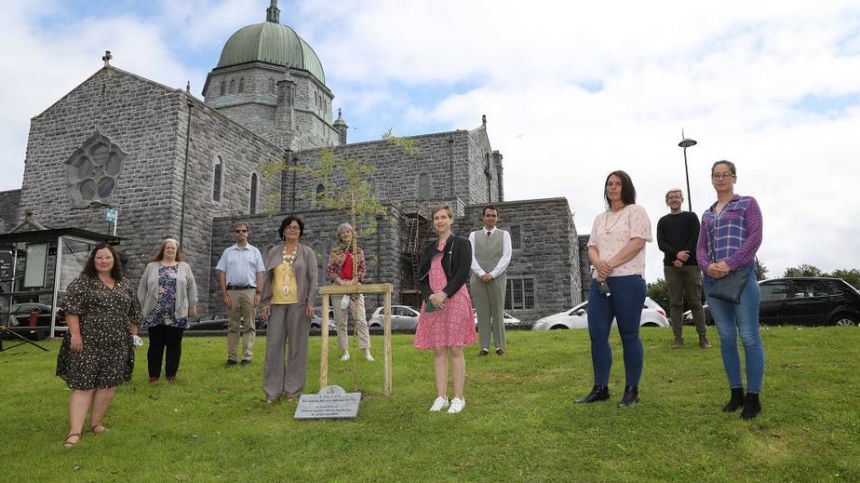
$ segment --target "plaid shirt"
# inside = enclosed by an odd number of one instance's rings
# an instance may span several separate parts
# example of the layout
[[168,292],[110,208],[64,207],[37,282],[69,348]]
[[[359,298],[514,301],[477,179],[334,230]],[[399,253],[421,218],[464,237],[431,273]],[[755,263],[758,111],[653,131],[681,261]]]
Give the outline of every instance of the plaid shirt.
[[752,263],[762,240],[762,215],[756,200],[752,197],[735,195],[719,214],[715,213],[716,202],[703,214],[700,232],[697,247],[697,261],[701,270],[705,273],[709,264],[724,260],[732,271]]

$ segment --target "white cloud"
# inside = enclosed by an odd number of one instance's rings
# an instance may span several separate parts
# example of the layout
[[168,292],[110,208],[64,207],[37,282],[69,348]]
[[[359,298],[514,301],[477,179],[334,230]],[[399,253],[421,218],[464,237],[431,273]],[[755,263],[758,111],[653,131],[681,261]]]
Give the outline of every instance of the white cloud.
[[[699,213],[714,199],[708,176],[711,162],[726,158],[739,164],[738,192],[757,196],[765,214],[765,240],[759,256],[776,276],[788,266],[811,262],[821,268],[860,267],[860,212],[853,193],[859,184],[860,106],[848,106],[819,113],[796,107],[807,99],[860,97],[860,8],[851,0],[820,2],[729,1],[705,5],[682,1],[660,2],[609,1],[605,2],[413,0],[281,1],[281,22],[292,26],[320,54],[330,84],[350,126],[365,139],[377,138],[383,122],[399,133],[422,133],[429,129],[474,128],[487,113],[492,146],[504,153],[507,199],[566,196],[574,209],[579,233],[589,232],[592,218],[602,209],[602,183],[609,170],[623,168],[633,176],[642,203],[655,221],[664,212],[663,195],[669,186],[685,186],[682,151],[677,146],[682,126],[700,144],[688,150],[693,207]],[[98,69],[103,49],[115,51],[114,65],[180,88],[188,78],[197,92],[228,36],[242,26],[263,21],[268,1],[248,0],[176,2],[161,0],[161,12],[146,20],[123,16],[78,20],[56,30],[41,33],[34,26],[44,11],[20,2],[0,23],[0,42],[18,46],[0,72],[10,88],[0,93],[0,101],[11,107],[0,112],[0,157],[5,173],[0,189],[18,187],[28,120]],[[661,276],[659,251],[649,245],[649,280]],[[49,10],[63,7],[56,1],[45,6]]]

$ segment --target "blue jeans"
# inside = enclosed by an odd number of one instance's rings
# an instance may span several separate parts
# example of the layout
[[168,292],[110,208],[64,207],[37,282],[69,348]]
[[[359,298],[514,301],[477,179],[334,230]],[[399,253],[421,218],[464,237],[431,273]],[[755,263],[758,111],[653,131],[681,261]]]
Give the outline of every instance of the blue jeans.
[[[740,269],[747,271],[748,281],[742,293],[739,305],[708,296],[707,300],[720,336],[722,357],[730,388],[742,388],[743,384],[741,379],[740,358],[737,343],[739,334],[745,351],[748,392],[760,393],[763,379],[765,359],[764,350],[759,331],[760,290],[754,272],[751,265]],[[704,277],[704,290],[707,295],[714,281],[708,277]]]
[[606,296],[599,291],[597,279],[593,279],[588,301],[588,326],[591,343],[591,351],[595,385],[608,385],[612,359],[612,353],[609,341],[609,335],[613,319],[616,320],[622,343],[625,368],[626,386],[637,386],[642,373],[644,354],[639,334],[641,313],[646,294],[646,286],[643,278],[639,275],[610,277],[606,280],[612,295]]

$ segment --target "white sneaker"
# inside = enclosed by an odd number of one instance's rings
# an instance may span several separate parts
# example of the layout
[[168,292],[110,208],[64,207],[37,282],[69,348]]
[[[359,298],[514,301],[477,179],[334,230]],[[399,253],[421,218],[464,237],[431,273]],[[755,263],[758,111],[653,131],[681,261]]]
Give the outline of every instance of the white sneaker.
[[465,405],[465,401],[459,398],[455,398],[451,400],[450,408],[448,409],[448,413],[459,413],[464,409]]
[[339,359],[342,361],[346,361],[350,360],[350,356],[348,352],[344,352],[341,358]]
[[438,412],[448,407],[449,406],[449,402],[447,398],[440,396],[435,399],[433,404],[430,409],[431,412]]
[[366,360],[369,362],[374,362],[375,360],[373,356],[371,355],[370,351],[367,351],[365,355]]

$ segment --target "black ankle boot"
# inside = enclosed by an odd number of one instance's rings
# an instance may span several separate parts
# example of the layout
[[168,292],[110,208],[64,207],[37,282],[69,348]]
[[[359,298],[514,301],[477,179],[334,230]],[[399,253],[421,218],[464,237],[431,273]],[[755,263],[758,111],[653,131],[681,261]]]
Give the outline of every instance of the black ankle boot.
[[759,394],[755,393],[747,393],[744,400],[743,405],[743,409],[741,413],[741,418],[745,420],[751,419],[757,416],[761,412],[761,407],[759,398]]
[[597,402],[598,401],[604,401],[609,399],[609,394],[608,385],[594,385],[590,393],[583,397],[579,399],[575,400],[575,403],[580,404]]
[[740,408],[744,405],[744,393],[743,388],[732,388],[730,401],[722,408],[723,412],[733,412]]
[[625,390],[621,401],[619,402],[618,407],[627,407],[639,402],[638,391],[638,386],[625,386]]

